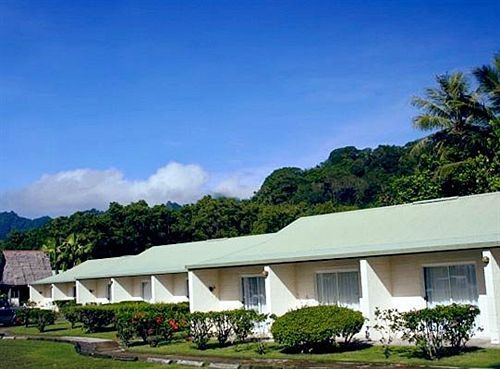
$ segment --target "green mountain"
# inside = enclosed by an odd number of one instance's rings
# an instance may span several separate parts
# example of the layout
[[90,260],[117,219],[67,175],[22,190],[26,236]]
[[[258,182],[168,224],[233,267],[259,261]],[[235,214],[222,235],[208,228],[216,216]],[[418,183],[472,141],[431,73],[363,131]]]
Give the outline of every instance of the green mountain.
[[34,219],[30,219],[19,216],[14,212],[10,211],[11,212],[0,212],[0,240],[5,239],[10,232],[15,230],[19,231],[23,231],[38,228],[48,223],[51,219],[50,217],[46,216]]

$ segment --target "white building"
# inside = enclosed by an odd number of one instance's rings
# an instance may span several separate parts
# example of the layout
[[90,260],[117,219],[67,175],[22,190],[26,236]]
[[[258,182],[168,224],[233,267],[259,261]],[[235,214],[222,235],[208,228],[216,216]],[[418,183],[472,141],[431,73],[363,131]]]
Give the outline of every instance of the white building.
[[[92,261],[91,267],[84,267],[87,262],[68,271],[76,283],[76,298],[78,303],[141,300],[156,302],[176,302],[189,300],[191,311],[223,310],[244,307],[278,315],[301,306],[323,304],[339,304],[361,310],[372,326],[375,308],[396,308],[402,311],[455,302],[477,304],[481,311],[479,323],[484,329],[479,335],[500,344],[500,192],[486,194],[424,201],[408,204],[300,218],[277,233],[153,247],[136,256]],[[44,295],[47,284],[62,288],[52,278],[36,282],[33,287],[32,300]],[[58,296],[51,288],[52,298]]]
[[481,312],[478,322],[484,330],[478,335],[500,344],[500,193],[495,193],[418,202],[409,204],[300,218],[262,243],[223,257],[189,265],[190,305],[192,311],[224,310],[243,306],[278,315],[301,306],[323,304],[340,304],[360,310],[373,323],[375,308],[396,308],[402,311],[455,302],[479,305]]

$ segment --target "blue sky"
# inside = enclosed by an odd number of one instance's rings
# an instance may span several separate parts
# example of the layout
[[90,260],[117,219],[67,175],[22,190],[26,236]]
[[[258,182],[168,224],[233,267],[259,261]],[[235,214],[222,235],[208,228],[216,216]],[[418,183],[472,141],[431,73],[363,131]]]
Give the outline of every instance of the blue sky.
[[190,203],[206,192],[248,196],[274,168],[285,166],[310,167],[325,159],[332,149],[349,144],[360,147],[404,143],[423,135],[411,127],[411,118],[415,113],[408,101],[433,83],[434,74],[466,69],[489,62],[494,52],[500,50],[500,2],[496,1],[342,1],[105,1],[0,1],[0,210],[12,210],[28,216],[65,214],[89,207],[105,208],[108,201],[130,202],[142,196],[152,203],[170,200]]

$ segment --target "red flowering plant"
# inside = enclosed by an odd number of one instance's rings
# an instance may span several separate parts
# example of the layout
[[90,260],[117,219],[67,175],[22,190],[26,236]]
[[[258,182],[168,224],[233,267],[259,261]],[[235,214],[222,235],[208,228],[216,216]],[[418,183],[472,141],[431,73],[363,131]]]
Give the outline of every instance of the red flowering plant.
[[189,307],[185,304],[147,304],[124,305],[118,314],[117,325],[118,336],[122,345],[127,346],[134,337],[139,337],[145,342],[154,347],[162,343],[169,343],[173,338],[175,333],[185,330],[188,325],[187,319],[189,312]]

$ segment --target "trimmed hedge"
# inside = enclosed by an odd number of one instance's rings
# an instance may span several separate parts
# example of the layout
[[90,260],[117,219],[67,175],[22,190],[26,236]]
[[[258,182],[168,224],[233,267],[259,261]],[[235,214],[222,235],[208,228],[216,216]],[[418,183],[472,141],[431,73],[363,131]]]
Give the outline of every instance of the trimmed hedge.
[[364,323],[365,319],[361,313],[348,308],[334,305],[330,306],[322,306],[306,307],[291,311],[276,319],[272,326],[271,331],[275,340],[286,349],[293,351],[306,352],[315,352],[327,350],[336,344],[336,338],[342,338],[345,343],[350,343],[355,334],[359,333]]
[[115,317],[115,312],[113,307],[108,305],[86,305],[77,308],[76,312],[79,320],[82,324],[83,328],[86,333],[91,333],[96,332],[101,330],[105,327],[109,326],[114,323]]
[[47,325],[53,325],[55,321],[56,317],[56,316],[55,312],[51,310],[33,309],[34,320],[39,332],[43,333],[44,332]]
[[56,314],[51,310],[40,309],[38,308],[22,307],[16,311],[16,319],[18,323],[24,325],[26,328],[30,325],[36,325],[40,332],[44,332],[47,325],[53,325],[56,318]]
[[[118,336],[123,338],[123,342],[126,343],[135,336],[141,336],[145,341],[151,336],[161,336],[166,337],[170,334],[166,332],[169,328],[165,326],[160,328],[156,327],[152,322],[174,319],[185,321],[184,325],[187,326],[187,315],[189,311],[189,307],[187,303],[173,304],[150,304],[145,302],[133,301],[112,304],[94,305],[68,305],[61,308],[61,313],[65,318],[74,327],[77,322],[82,323],[84,330],[88,333],[100,331],[109,326],[114,325],[118,332]],[[182,324],[176,322],[171,328],[173,329]],[[155,329],[154,335],[151,329]]]

